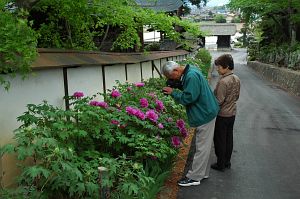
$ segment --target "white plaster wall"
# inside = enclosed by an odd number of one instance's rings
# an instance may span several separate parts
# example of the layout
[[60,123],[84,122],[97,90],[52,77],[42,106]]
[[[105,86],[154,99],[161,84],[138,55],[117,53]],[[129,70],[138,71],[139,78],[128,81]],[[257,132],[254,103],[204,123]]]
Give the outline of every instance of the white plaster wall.
[[[102,67],[100,66],[85,66],[83,67],[73,68],[69,68],[67,69],[68,77],[68,87],[69,95],[73,95],[75,91],[79,91],[83,92],[85,96],[91,96],[97,93],[103,93],[103,86]],[[96,100],[101,100],[104,98],[101,96],[97,95]]]
[[[33,104],[40,104],[43,100],[47,100],[49,104],[60,107],[64,108],[64,102],[63,98],[64,94],[63,78],[63,74],[62,69],[54,69],[50,70],[35,71],[33,75],[23,81],[19,76],[11,80],[11,86],[9,91],[5,91],[1,86],[0,89],[0,94],[1,98],[0,103],[0,136],[1,134],[0,144],[1,146],[7,143],[13,142],[13,131],[20,126],[21,123],[17,122],[16,118],[22,114],[26,110],[26,105],[30,103]],[[1,164],[0,170],[6,174],[3,177],[2,182],[4,186],[10,186],[12,183],[15,176],[18,172],[16,166],[16,161],[14,157],[5,155],[1,160],[2,166]]]
[[167,60],[168,59],[165,58],[161,59],[161,69],[162,67],[167,61]]
[[120,65],[119,63],[119,65],[105,66],[104,71],[105,71],[105,75],[106,89],[112,89],[113,87],[113,86],[117,85],[115,81],[115,80],[119,80],[121,82],[119,83],[124,83],[126,81],[125,64]]
[[128,64],[127,66],[127,70],[128,82],[131,83],[140,82],[141,80],[141,74],[140,63],[136,63],[138,64]]
[[183,57],[185,56],[181,55],[179,57],[178,55],[178,60],[181,61],[185,58]]
[[196,55],[197,51],[193,52],[192,52],[187,55],[187,57],[194,57]]
[[[2,163],[2,158],[0,158],[0,176],[1,178],[3,174]],[[1,180],[0,182],[1,184]],[[0,144],[0,146],[1,146],[1,145]]]
[[16,118],[22,114],[26,109],[26,104],[40,104],[43,100],[47,100],[49,104],[60,107],[64,108],[64,102],[63,98],[64,94],[63,73],[62,69],[53,69],[49,70],[35,71],[33,75],[23,81],[19,76],[11,80],[11,86],[9,91],[5,91],[1,86],[0,89],[0,94],[1,98],[0,103],[0,124],[1,144],[5,143],[13,137],[12,131],[17,128],[21,124],[17,122]]
[[[156,67],[159,71],[161,71],[160,60],[154,60],[154,63]],[[157,78],[159,78],[160,77],[158,72],[157,72],[155,68],[154,70],[153,74],[154,72],[154,77]]]
[[172,60],[176,62],[176,61],[180,60],[178,58],[178,56],[174,56],[173,58],[172,56]]
[[143,62],[142,65],[142,71],[143,79],[144,81],[150,79],[148,78],[152,78],[152,65],[151,61],[147,61],[149,62]]

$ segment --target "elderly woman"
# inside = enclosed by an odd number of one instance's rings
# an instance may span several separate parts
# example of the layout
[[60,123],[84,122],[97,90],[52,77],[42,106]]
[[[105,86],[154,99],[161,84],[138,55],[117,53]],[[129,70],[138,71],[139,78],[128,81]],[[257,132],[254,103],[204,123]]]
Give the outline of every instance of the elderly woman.
[[214,91],[214,93],[218,101],[220,108],[216,121],[214,135],[214,139],[215,153],[217,157],[217,162],[212,165],[211,164],[211,168],[219,171],[223,171],[227,168],[231,168],[231,156],[233,148],[233,127],[237,108],[236,103],[239,98],[240,92],[240,80],[234,73],[233,75],[234,64],[232,56],[229,54],[225,54],[218,57],[215,61],[215,65],[220,76],[219,80]]

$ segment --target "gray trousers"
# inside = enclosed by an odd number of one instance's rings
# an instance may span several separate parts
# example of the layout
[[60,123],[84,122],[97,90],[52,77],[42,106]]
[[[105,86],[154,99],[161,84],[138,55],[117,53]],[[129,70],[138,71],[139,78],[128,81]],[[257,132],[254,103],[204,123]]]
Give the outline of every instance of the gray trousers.
[[215,122],[215,118],[206,124],[199,126],[195,129],[195,133],[196,139],[195,141],[196,149],[193,159],[192,167],[191,168],[187,173],[186,177],[190,178],[191,179],[199,181],[205,177],[203,176],[209,176],[210,166],[210,161],[209,163],[211,149],[212,147],[213,140],[214,134]]

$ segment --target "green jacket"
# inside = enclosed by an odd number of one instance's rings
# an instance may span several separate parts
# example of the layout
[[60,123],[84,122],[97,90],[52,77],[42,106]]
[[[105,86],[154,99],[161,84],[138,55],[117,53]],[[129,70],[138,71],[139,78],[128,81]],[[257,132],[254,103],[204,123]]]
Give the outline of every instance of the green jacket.
[[202,74],[198,68],[191,66],[187,65],[185,69],[182,77],[183,91],[173,90],[171,94],[175,101],[185,106],[189,123],[191,127],[196,127],[200,126],[209,122],[217,116],[219,110],[219,106],[217,100],[214,95],[206,79]]

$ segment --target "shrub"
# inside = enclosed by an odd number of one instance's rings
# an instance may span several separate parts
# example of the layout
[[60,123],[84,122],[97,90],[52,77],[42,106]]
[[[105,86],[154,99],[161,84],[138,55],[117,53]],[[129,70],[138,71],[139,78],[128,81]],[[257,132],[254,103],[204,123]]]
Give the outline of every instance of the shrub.
[[147,51],[159,51],[160,49],[160,43],[158,42],[155,42],[151,43],[144,47],[146,48],[143,48]]
[[195,56],[195,58],[200,60],[203,64],[207,65],[211,65],[212,56],[211,55],[209,51],[203,48],[201,48],[197,53]]
[[299,56],[300,48],[300,44],[299,42],[292,45],[288,43],[284,43],[280,45],[276,45],[276,44],[264,46],[258,49],[258,45],[254,46],[249,46],[252,47],[248,50],[249,52],[249,56],[253,57],[260,61],[265,63],[269,63],[282,67],[287,67],[294,70],[299,70],[300,66],[300,60]]
[[239,17],[234,17],[231,21],[231,23],[241,23],[241,18]]
[[242,48],[243,47],[243,43],[239,41],[234,43],[234,47],[238,48]]
[[226,19],[223,15],[219,14],[215,16],[214,19],[216,23],[226,23]]
[[[162,182],[162,177],[167,169],[164,165],[169,165],[177,154],[182,140],[188,135],[184,121],[185,115],[182,106],[174,103],[170,96],[165,96],[160,91],[164,80],[151,80],[134,84],[119,84],[112,89],[99,95],[103,97],[104,101],[96,101],[95,97],[99,94],[86,98],[82,92],[77,92],[67,98],[70,102],[70,110],[63,110],[44,102],[38,105],[28,104],[26,112],[17,118],[22,124],[15,132],[16,145],[8,144],[1,148],[1,156],[5,153],[16,152],[19,161],[32,160],[30,165],[22,164],[22,171],[18,181],[19,183],[18,193],[30,198],[99,198],[98,167],[103,166],[109,169],[108,175],[101,185],[111,188],[111,198],[147,198],[149,194],[149,189],[154,187],[158,181]],[[4,191],[0,195],[6,198],[13,198],[15,193]],[[149,161],[155,161],[157,166],[147,167]],[[161,170],[157,168],[165,168],[166,170]],[[159,170],[154,172],[150,169]]]
[[199,67],[199,68],[204,76],[207,78],[208,78],[208,73],[211,66],[211,61],[212,57],[209,52],[209,51],[203,48],[201,48],[197,53],[194,58],[188,58],[185,60],[179,62],[179,64],[185,65],[188,64],[195,65],[193,66]]

